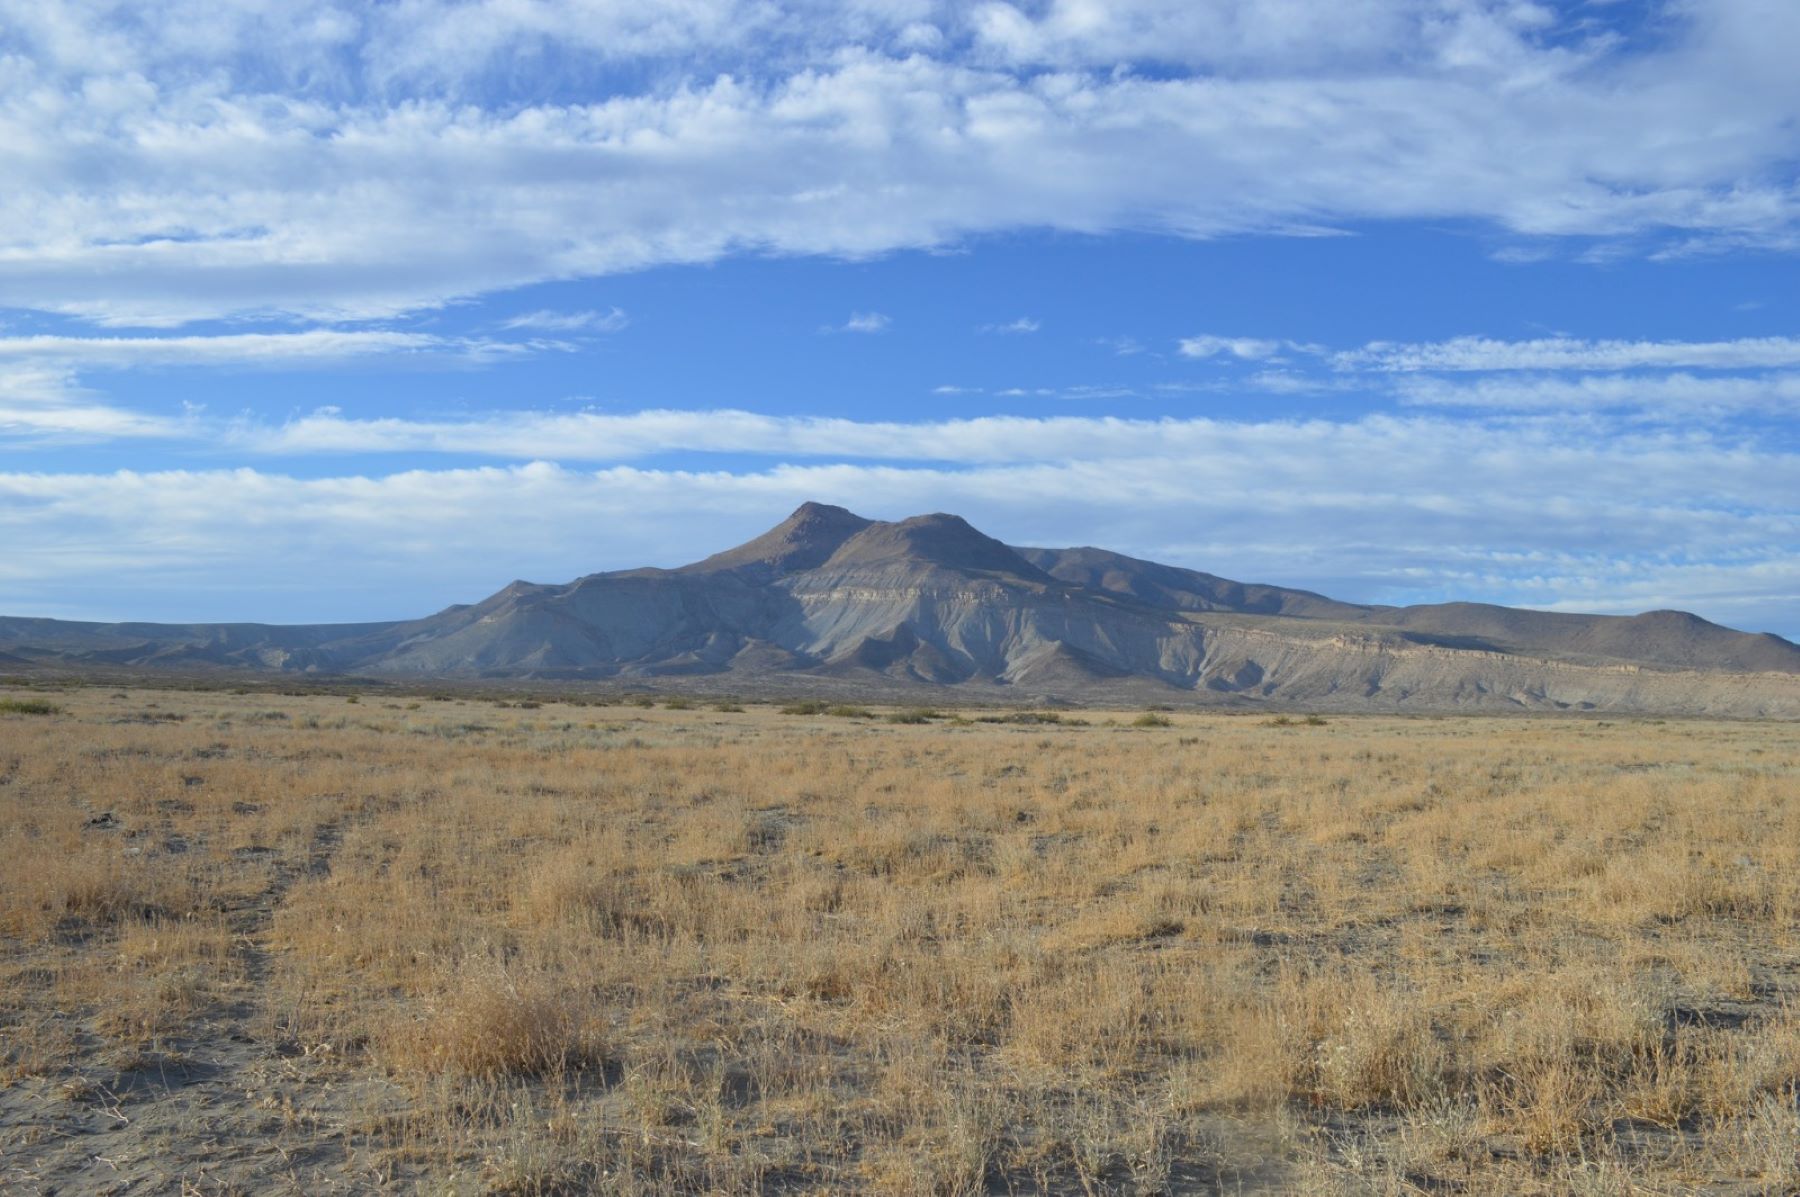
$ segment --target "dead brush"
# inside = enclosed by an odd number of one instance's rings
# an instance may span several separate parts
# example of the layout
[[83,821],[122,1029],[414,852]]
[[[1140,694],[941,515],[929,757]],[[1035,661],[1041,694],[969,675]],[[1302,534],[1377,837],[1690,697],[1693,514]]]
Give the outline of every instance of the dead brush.
[[602,1066],[605,1060],[602,1016],[591,995],[547,975],[509,968],[491,959],[479,959],[444,971],[415,1011],[392,1020],[371,1046],[374,1056],[396,1072],[450,1074],[491,1080],[507,1076],[555,1077]]
[[1384,1002],[1346,1005],[1315,1045],[1305,1084],[1316,1099],[1331,1107],[1351,1111],[1370,1109],[1415,1109],[1441,1097],[1449,1087],[1449,1053],[1426,1012],[1392,999]]
[[169,863],[128,857],[111,848],[88,848],[65,856],[52,853],[20,854],[0,895],[0,930],[27,939],[42,939],[59,930],[78,931],[114,926],[128,920],[152,921],[183,918],[200,908],[204,901],[184,868]]

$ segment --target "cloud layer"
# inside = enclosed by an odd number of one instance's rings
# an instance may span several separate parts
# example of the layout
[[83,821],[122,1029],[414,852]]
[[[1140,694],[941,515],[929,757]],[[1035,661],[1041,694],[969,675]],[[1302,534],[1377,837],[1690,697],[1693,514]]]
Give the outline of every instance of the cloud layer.
[[1526,237],[1650,238],[1663,253],[1704,244],[1795,245],[1800,203],[1794,180],[1800,84],[1780,48],[1800,39],[1800,10],[1778,0],[1666,6],[1656,42],[1644,48],[1597,18],[1510,0],[1053,1],[1044,5],[713,0],[630,5],[601,0],[420,0],[365,10],[320,3],[10,3],[0,5],[0,138],[8,147],[8,185],[0,195],[0,303],[122,324],[168,325],[231,314],[283,313],[321,319],[386,316],[525,284],[752,253],[866,255],[1012,229],[1155,230],[1194,238],[1247,231],[1310,232],[1348,223],[1409,218],[1471,220]]
[[739,471],[618,466],[593,471],[546,463],[305,479],[254,469],[72,475],[0,474],[0,533],[14,549],[0,565],[0,585],[16,596],[85,593],[90,613],[243,618],[247,594],[282,591],[283,611],[349,618],[408,615],[382,596],[384,586],[467,601],[514,574],[554,580],[601,568],[675,563],[756,533],[805,498],[837,501],[878,517],[952,508],[1013,543],[1099,543],[1217,571],[1273,580],[1337,580],[1347,597],[1427,600],[1465,589],[1503,600],[1606,610],[1681,605],[1748,627],[1780,627],[1800,580],[1800,456],[1764,444],[1696,433],[1623,435],[1548,422],[1488,428],[1443,419],[1374,417],[1350,423],[987,419],[911,426],[779,419],[738,412],[532,417],[485,425],[411,426],[319,416],[280,431],[294,442],[344,451],[403,443],[453,451],[483,444],[524,455],[536,449],[615,460],[682,449],[745,450],[792,462]]
[[[1738,625],[1799,633],[1800,451],[1782,419],[1800,396],[1796,372],[1781,370],[1795,343],[1779,337],[1708,343],[1473,339],[1335,348],[1275,337],[1189,336],[1177,348],[1219,378],[1180,385],[1283,390],[1353,384],[1388,398],[1390,409],[1307,419],[1010,415],[904,420],[778,415],[735,408],[602,411],[487,410],[440,416],[361,416],[326,407],[282,421],[192,410],[168,417],[137,414],[85,388],[76,370],[190,365],[291,367],[375,356],[427,362],[493,351],[428,334],[314,330],[305,334],[0,338],[0,427],[21,438],[163,439],[207,459],[263,462],[255,468],[0,475],[0,532],[15,549],[0,571],[14,608],[61,612],[55,594],[89,595],[82,613],[245,618],[245,593],[280,592],[287,618],[406,615],[382,602],[386,584],[449,601],[476,597],[507,573],[557,579],[600,568],[675,563],[750,535],[805,498],[827,499],[883,516],[954,508],[1015,542],[1096,543],[1220,572],[1326,588],[1352,598],[1401,602],[1472,596],[1560,608],[1610,610],[1681,606]],[[604,330],[612,315],[529,313],[515,328]],[[113,592],[174,604],[154,611],[105,606]],[[364,474],[339,462],[386,462],[392,472]],[[393,470],[391,462],[435,459],[438,466]],[[339,593],[346,575],[374,590]],[[883,327],[866,313],[843,326]],[[604,530],[585,543],[568,528]]]

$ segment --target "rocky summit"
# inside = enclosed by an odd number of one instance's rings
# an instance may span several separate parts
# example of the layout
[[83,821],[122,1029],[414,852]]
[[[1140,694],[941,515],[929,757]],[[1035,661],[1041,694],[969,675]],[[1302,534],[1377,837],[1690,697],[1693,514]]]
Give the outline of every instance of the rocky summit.
[[1243,583],[1094,548],[1015,548],[987,536],[956,515],[930,514],[893,522],[868,520],[840,507],[808,502],[761,537],[687,566],[598,573],[556,586],[515,582],[486,599],[411,621],[346,625],[106,624],[0,617],[0,659],[8,668],[239,669],[404,678],[617,679],[710,675],[740,689],[831,687],[900,694],[952,687],[969,698],[1088,701],[1181,701],[1349,710],[1581,710],[1788,717],[1800,715],[1800,646],[1773,635],[1738,632],[1678,611],[1656,611],[1630,617],[1550,613],[1471,603],[1393,607],[1350,604],[1302,590]]

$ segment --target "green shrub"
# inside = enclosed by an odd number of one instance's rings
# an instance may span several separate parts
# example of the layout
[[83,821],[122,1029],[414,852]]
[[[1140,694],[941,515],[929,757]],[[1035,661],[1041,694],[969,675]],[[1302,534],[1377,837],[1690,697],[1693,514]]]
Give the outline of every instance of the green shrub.
[[816,715],[825,713],[828,709],[828,704],[818,700],[802,700],[784,706],[780,709],[782,714],[793,715]]
[[62,708],[45,700],[37,699],[20,699],[6,698],[0,700],[0,713],[35,715],[51,715],[60,713]]
[[844,704],[837,704],[827,708],[824,713],[829,716],[845,718],[870,719],[874,718],[874,714],[866,708]]
[[670,710],[693,710],[696,704],[690,699],[683,697],[671,697],[664,701],[663,706]]
[[1131,722],[1131,726],[1141,728],[1159,728],[1172,726],[1172,721],[1165,716],[1152,711],[1147,711],[1138,716]]

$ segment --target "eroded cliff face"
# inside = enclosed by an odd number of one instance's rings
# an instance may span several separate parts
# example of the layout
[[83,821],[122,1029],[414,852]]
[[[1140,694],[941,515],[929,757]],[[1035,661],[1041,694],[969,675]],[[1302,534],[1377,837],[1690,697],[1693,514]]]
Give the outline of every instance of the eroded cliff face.
[[1676,611],[1625,617],[1562,615],[1472,604],[1387,608],[1343,603],[1310,592],[1238,582],[1094,549],[1014,549],[943,513],[881,523],[821,504],[807,504],[763,536],[688,567],[599,573],[562,585],[511,584],[483,601],[400,623],[277,628],[254,625],[103,625],[0,619],[0,653],[19,662],[361,673],[397,677],[462,676],[572,678],[717,674],[747,685],[771,676],[817,675],[899,688],[953,686],[1023,696],[1166,698],[1348,710],[1604,710],[1782,717],[1800,717],[1800,648],[1780,638],[1736,632]]

